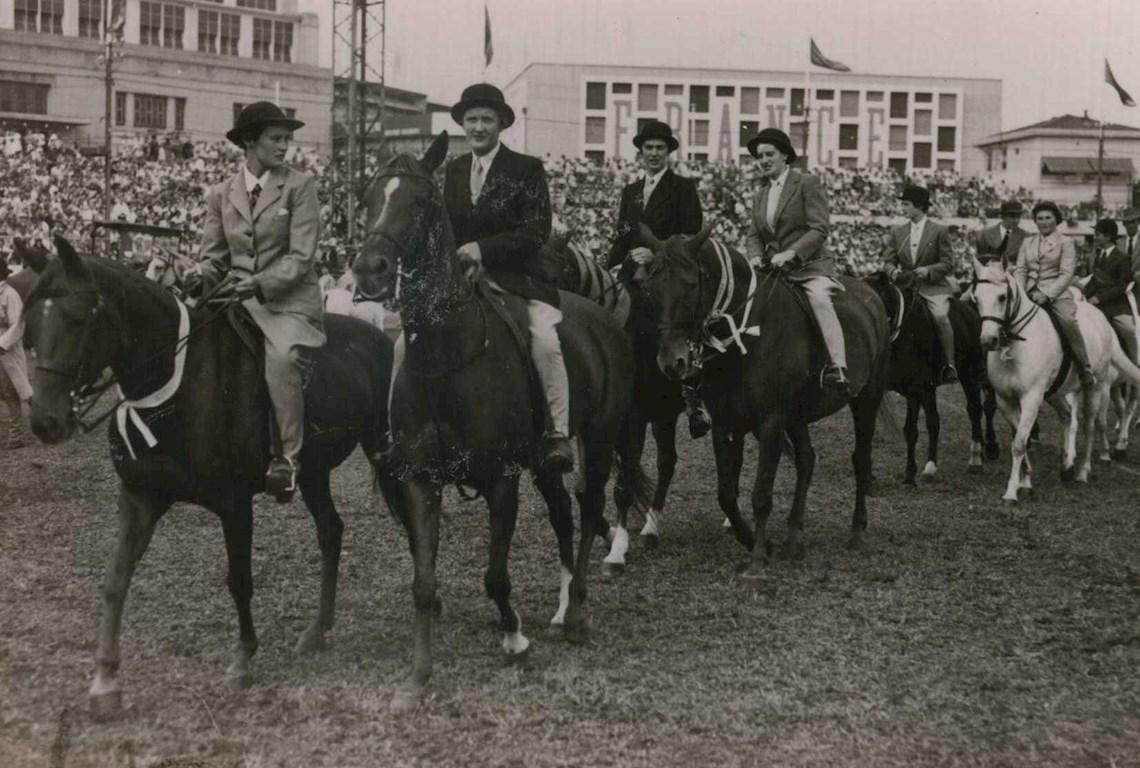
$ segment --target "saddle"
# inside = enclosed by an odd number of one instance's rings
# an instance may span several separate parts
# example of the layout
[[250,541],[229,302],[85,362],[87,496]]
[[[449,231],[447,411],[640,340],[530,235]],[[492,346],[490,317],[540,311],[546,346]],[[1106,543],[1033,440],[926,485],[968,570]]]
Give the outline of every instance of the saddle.
[[1072,366],[1073,358],[1072,349],[1057,317],[1049,305],[1040,306],[1052,323],[1060,341],[1062,353],[1062,361],[1058,372],[1046,392],[1044,397],[1047,399],[1057,392],[1069,375]]
[[528,385],[531,395],[531,402],[536,406],[533,410],[536,433],[543,434],[549,426],[550,417],[545,395],[530,353],[530,343],[529,324],[526,301],[519,297],[509,293],[492,280],[485,277],[476,284],[477,300],[489,307],[508,329],[523,359],[527,361]]

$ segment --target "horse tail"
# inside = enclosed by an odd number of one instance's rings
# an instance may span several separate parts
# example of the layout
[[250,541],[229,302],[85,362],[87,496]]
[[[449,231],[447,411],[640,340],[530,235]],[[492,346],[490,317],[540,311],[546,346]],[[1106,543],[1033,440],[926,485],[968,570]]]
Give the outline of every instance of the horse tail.
[[1140,368],[1131,361],[1114,334],[1113,339],[1112,364],[1134,386],[1140,387]]
[[889,392],[885,392],[879,407],[877,417],[877,421],[879,429],[887,434],[891,440],[900,441],[904,440],[904,433]]

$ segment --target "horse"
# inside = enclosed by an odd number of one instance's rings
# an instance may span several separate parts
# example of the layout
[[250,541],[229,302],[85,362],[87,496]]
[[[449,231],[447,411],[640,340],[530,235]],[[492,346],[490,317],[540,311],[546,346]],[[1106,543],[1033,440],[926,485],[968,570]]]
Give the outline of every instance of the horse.
[[[559,289],[584,295],[609,310],[624,328],[633,345],[635,366],[634,399],[623,440],[631,441],[630,450],[639,460],[644,451],[647,428],[651,428],[657,450],[657,473],[656,486],[639,535],[644,548],[651,549],[658,546],[665,502],[677,464],[676,425],[678,417],[685,409],[680,382],[669,379],[659,369],[656,362],[656,327],[649,308],[640,290],[631,290],[566,238],[554,237],[545,245],[545,252],[559,267]],[[619,484],[613,493],[617,514],[616,525],[605,532],[611,548],[603,561],[603,571],[612,576],[624,570],[629,543],[627,525],[629,508],[636,502]]]
[[[1097,430],[1106,428],[1106,407],[1110,390],[1120,374],[1133,385],[1140,385],[1140,368],[1129,361],[1103,313],[1086,302],[1077,301],[1077,320],[1094,374],[1095,386],[1082,389],[1074,366],[1067,365],[1060,335],[1044,311],[1034,302],[1001,262],[982,263],[974,258],[973,292],[981,317],[980,339],[987,352],[987,372],[1003,416],[1016,432],[1011,448],[1012,466],[1003,499],[1006,504],[1017,504],[1020,492],[1032,493],[1032,469],[1027,453],[1027,441],[1043,401],[1047,401],[1059,415],[1064,426],[1061,448],[1061,480],[1088,483],[1091,467],[1091,456]],[[1077,465],[1078,428],[1085,426],[1085,443]]]
[[33,287],[40,274],[47,265],[51,258],[50,251],[42,245],[37,243],[29,243],[21,238],[14,238],[13,256],[22,264],[23,268],[20,272],[11,275],[6,281],[18,293],[22,302],[26,303]]
[[[472,488],[485,499],[489,511],[490,545],[483,586],[500,613],[501,647],[508,658],[517,659],[531,646],[512,603],[508,556],[517,514],[519,476],[529,468],[546,503],[558,543],[561,568],[559,608],[551,621],[572,643],[585,640],[587,579],[592,543],[601,526],[605,489],[624,416],[631,404],[634,373],[630,346],[621,328],[601,307],[576,294],[561,294],[563,321],[558,327],[571,389],[571,432],[578,445],[580,540],[575,561],[571,504],[560,474],[538,469],[539,440],[546,404],[537,386],[523,330],[527,327],[524,301],[501,293],[484,280],[473,284],[462,272],[448,215],[431,175],[447,155],[448,136],[442,132],[419,161],[407,153],[386,160],[366,194],[366,236],[353,267],[358,298],[399,301],[406,342],[406,359],[392,385],[393,449],[386,458],[392,479],[381,479],[379,485],[388,505],[408,532],[414,563],[413,597],[415,608],[414,657],[411,671],[390,702],[394,712],[406,711],[420,699],[432,672],[432,630],[442,486],[451,482]],[[618,468],[628,475],[631,466],[622,459]]]
[[[908,445],[904,482],[915,486],[917,475],[916,446],[918,435],[918,419],[920,408],[925,414],[928,440],[927,460],[921,475],[928,480],[936,475],[940,419],[936,395],[943,358],[937,331],[923,301],[913,286],[901,287],[881,272],[864,278],[884,302],[892,329],[892,347],[888,388],[906,398],[907,409],[904,433]],[[997,403],[986,378],[980,339],[980,319],[973,306],[959,300],[951,300],[950,317],[955,343],[955,365],[966,400],[967,413],[971,426],[971,439],[968,472],[982,472],[983,442],[985,458],[992,460],[998,458],[1000,448],[992,425]],[[981,423],[985,416],[985,432]]]
[[[643,227],[642,236],[655,254],[644,286],[656,310],[659,368],[672,378],[687,378],[702,366],[704,395],[712,416],[719,503],[738,541],[752,552],[742,577],[761,581],[773,550],[765,529],[772,506],[772,489],[786,434],[790,438],[796,466],[795,492],[782,554],[798,559],[805,553],[800,539],[806,498],[816,459],[807,426],[849,404],[854,418],[855,445],[852,458],[857,486],[849,547],[857,550],[863,545],[867,516],[865,500],[872,481],[872,444],[878,410],[887,385],[890,356],[889,326],[883,304],[868,284],[850,277],[839,278],[844,290],[835,296],[835,307],[845,336],[852,396],[822,388],[819,373],[827,358],[817,325],[799,289],[778,270],[757,271],[739,252],[710,237],[708,226],[695,236],[675,236],[659,242]],[[745,436],[750,431],[759,444],[758,468],[752,495],[755,532],[743,520],[737,502]]]
[[[58,257],[46,267],[30,297],[27,310],[40,317],[39,355],[32,413],[32,430],[45,443],[59,443],[73,434],[97,376],[109,366],[119,386],[120,401],[108,428],[113,465],[119,477],[118,537],[106,572],[90,702],[96,717],[112,716],[122,708],[122,689],[119,682],[121,618],[131,579],[160,519],[175,502],[188,502],[210,509],[221,519],[229,567],[228,586],[237,610],[241,637],[225,678],[241,688],[252,684],[252,659],[258,647],[251,610],[252,496],[262,490],[269,457],[270,406],[260,357],[263,341],[238,332],[229,314],[189,309],[167,291],[130,269],[102,260],[80,257],[65,239],[55,238]],[[314,521],[322,557],[319,611],[298,642],[299,652],[324,649],[326,632],[332,628],[343,525],[330,495],[329,474],[359,443],[369,457],[382,452],[393,345],[381,332],[355,319],[330,316],[325,321],[328,343],[311,353],[312,370],[305,388],[306,429],[297,482]]]

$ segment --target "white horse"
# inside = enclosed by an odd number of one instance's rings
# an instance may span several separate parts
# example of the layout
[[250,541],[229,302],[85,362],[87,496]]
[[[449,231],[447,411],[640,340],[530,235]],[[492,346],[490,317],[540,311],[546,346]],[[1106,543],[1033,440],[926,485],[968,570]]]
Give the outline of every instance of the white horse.
[[[1003,415],[1016,432],[1011,448],[1012,458],[1011,472],[1003,499],[1008,503],[1017,503],[1019,489],[1032,490],[1031,468],[1026,451],[1027,441],[1047,393],[1053,388],[1047,399],[1066,425],[1062,442],[1062,478],[1088,482],[1097,426],[1104,430],[1110,389],[1121,375],[1134,385],[1140,385],[1140,369],[1129,360],[1102,312],[1082,301],[1077,303],[1077,318],[1096,383],[1088,390],[1082,388],[1074,365],[1061,383],[1053,387],[1063,362],[1062,342],[1049,317],[1034,303],[1000,262],[984,265],[975,258],[973,264],[975,274],[974,295],[982,319],[981,342],[987,351],[987,372]],[[1079,466],[1075,468],[1079,427],[1084,426],[1085,439]]]

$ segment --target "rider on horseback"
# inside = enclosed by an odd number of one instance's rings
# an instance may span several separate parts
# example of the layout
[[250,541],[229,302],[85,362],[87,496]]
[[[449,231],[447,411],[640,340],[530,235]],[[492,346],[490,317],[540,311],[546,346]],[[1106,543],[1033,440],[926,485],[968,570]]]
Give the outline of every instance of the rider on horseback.
[[770,128],[761,131],[748,142],[749,152],[757,159],[764,185],[756,195],[747,238],[747,251],[750,263],[766,266],[774,266],[784,271],[788,278],[802,287],[817,321],[827,348],[830,363],[823,369],[822,384],[848,393],[849,387],[846,371],[846,353],[843,333],[830,294],[843,288],[836,278],[835,264],[825,246],[830,227],[828,203],[824,189],[816,177],[789,167],[797,157],[789,138],[782,130]]
[[930,206],[930,194],[927,189],[915,186],[907,186],[900,197],[908,223],[892,228],[885,239],[883,262],[888,275],[897,281],[908,280],[917,284],[917,292],[928,308],[937,330],[944,357],[940,380],[943,384],[959,381],[955,366],[954,333],[949,316],[952,289],[946,277],[953,271],[953,260],[949,232],[946,226],[929,220],[927,216]]
[[1069,291],[1075,275],[1076,253],[1074,244],[1056,229],[1061,218],[1060,209],[1053,202],[1043,201],[1034,206],[1032,213],[1039,232],[1026,238],[1020,249],[1014,275],[1019,284],[1034,302],[1046,308],[1055,319],[1076,361],[1081,384],[1085,388],[1093,386],[1094,377],[1082,334],[1076,320],[1076,303]]
[[283,500],[293,494],[304,429],[303,362],[300,347],[321,347],[325,341],[321,295],[313,265],[319,234],[319,210],[315,179],[283,164],[292,132],[304,125],[270,102],[255,102],[242,109],[226,138],[246,152],[241,171],[208,190],[200,267],[209,284],[234,275],[233,291],[265,335],[265,376],[281,443],[270,463],[266,477],[266,492]]
[[1136,360],[1137,345],[1132,312],[1127,296],[1128,284],[1133,281],[1132,261],[1129,254],[1116,245],[1119,232],[1116,222],[1109,218],[1097,222],[1094,228],[1094,252],[1090,255],[1088,267],[1089,277],[1083,289],[1088,303],[1098,307],[1109,320],[1131,360]]

